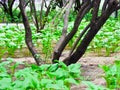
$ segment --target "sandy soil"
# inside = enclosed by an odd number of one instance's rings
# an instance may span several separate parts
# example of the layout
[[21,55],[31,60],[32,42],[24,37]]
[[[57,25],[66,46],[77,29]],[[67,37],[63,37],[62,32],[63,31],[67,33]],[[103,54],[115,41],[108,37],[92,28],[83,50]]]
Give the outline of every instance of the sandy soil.
[[[92,81],[94,84],[99,85],[105,86],[106,83],[105,82],[104,78],[102,77],[104,74],[104,73],[100,67],[99,69],[99,65],[112,64],[114,62],[115,58],[113,57],[85,57],[81,59],[78,63],[80,63],[82,65],[81,68],[82,76],[83,76],[85,80],[90,81]],[[70,89],[73,90],[86,90],[87,87],[86,86],[81,84],[82,85],[76,86],[74,86]]]

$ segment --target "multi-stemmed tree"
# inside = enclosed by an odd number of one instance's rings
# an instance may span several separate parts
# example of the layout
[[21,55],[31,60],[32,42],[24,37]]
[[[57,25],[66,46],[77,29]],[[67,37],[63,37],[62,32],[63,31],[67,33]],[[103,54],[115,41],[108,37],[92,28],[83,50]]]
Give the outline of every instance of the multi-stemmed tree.
[[[19,19],[21,15],[19,11],[17,15],[16,12],[19,7],[19,3],[18,5],[14,5],[17,3],[14,3],[19,1],[15,0],[0,0],[0,5],[4,13],[4,15],[5,13],[7,17],[8,16],[10,20],[9,21],[13,23],[16,22],[16,18]],[[29,4],[29,0],[23,0],[24,2],[24,8]]]
[[[88,46],[92,40],[101,28],[105,23],[111,14],[116,11],[120,9],[120,5],[118,0],[50,0],[50,1],[49,5],[46,4],[46,0],[42,0],[42,3],[40,13],[40,20],[38,20],[38,18],[36,14],[36,9],[34,0],[31,0],[30,2],[32,6],[31,7],[32,13],[34,20],[35,25],[37,29],[37,32],[40,32],[41,34],[40,30],[43,29],[47,21],[47,19],[44,20],[42,19],[47,18],[47,17],[53,8],[54,10],[56,6],[57,6],[64,10],[63,16],[64,20],[64,25],[62,30],[62,34],[53,52],[52,61],[54,64],[55,62],[55,60],[59,60],[63,51],[69,42],[75,35],[78,31],[78,27],[80,26],[83,19],[86,14],[91,13],[91,18],[88,24],[88,25],[85,26],[83,30],[76,39],[72,48],[72,49],[69,54],[63,61],[66,65],[71,65],[69,64],[75,63],[82,57],[86,50]],[[35,60],[38,65],[43,62],[42,61],[41,59],[38,55],[37,50],[34,46],[32,42],[32,35],[30,25],[29,25],[30,23],[26,14],[26,12],[24,6],[24,0],[19,0],[20,4],[19,2],[20,11],[22,16],[23,22],[25,29],[25,40],[27,45]],[[75,18],[74,24],[70,32],[68,32],[68,27],[69,17],[70,13],[73,13],[70,11],[74,9],[77,13],[76,17]],[[44,16],[42,16],[43,5],[44,6],[46,7],[46,12]],[[103,1],[103,4],[100,3]],[[42,20],[45,21],[43,23]]]

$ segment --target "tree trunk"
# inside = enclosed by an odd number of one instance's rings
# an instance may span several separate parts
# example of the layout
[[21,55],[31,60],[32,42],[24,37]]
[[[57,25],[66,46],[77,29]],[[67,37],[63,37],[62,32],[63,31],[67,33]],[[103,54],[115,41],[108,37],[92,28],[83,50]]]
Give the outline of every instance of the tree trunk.
[[63,52],[63,51],[65,47],[73,37],[76,33],[81,22],[84,16],[88,11],[89,13],[90,8],[91,10],[91,6],[92,6],[90,1],[88,1],[82,5],[80,10],[79,11],[75,21],[74,26],[70,33],[67,33],[69,34],[64,37],[62,35],[61,37],[55,48],[53,55],[52,61],[54,64],[54,60],[59,60],[60,57],[62,52]]
[[32,34],[31,29],[29,24],[28,19],[26,15],[25,10],[23,4],[24,6],[23,0],[19,0],[20,2],[20,8],[22,16],[23,22],[25,29],[25,41],[27,45],[28,48],[32,54],[32,55],[34,58],[38,66],[39,65],[43,62],[40,61],[42,61],[40,57],[38,55],[37,51],[33,45],[32,40]]
[[[88,46],[92,40],[98,32],[103,25],[104,25],[106,21],[112,13],[116,10],[118,3],[117,1],[111,0],[108,4],[108,6],[106,10],[102,13],[100,17],[97,16],[97,19],[96,17],[97,13],[96,15],[97,12],[94,12],[94,11],[97,7],[98,6],[94,6],[93,12],[93,18],[92,19],[90,28],[80,44],[77,48],[75,52],[70,56],[64,59],[64,63],[67,65],[69,65],[73,63],[75,63],[82,57],[86,50]],[[95,1],[95,5],[97,2],[99,1]]]

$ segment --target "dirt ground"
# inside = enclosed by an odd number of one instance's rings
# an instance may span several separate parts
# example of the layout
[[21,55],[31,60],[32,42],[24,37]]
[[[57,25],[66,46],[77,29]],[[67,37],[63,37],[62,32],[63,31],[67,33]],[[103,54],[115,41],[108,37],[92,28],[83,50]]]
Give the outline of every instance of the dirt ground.
[[[83,76],[85,80],[90,81],[97,85],[105,86],[106,85],[105,81],[103,77],[104,73],[103,70],[98,66],[101,65],[106,65],[113,64],[115,60],[120,60],[119,54],[120,55],[119,53],[115,53],[115,54],[110,55],[112,56],[106,57],[100,56],[89,54],[85,55],[84,57],[80,59],[78,63],[82,64],[81,65],[81,70],[82,76]],[[74,86],[70,89],[72,90],[86,90],[87,87],[86,86],[81,84],[82,85]]]
[[[116,60],[120,60],[120,57],[118,57],[120,54],[118,53],[116,54],[114,54],[108,57],[98,56],[94,54],[86,54],[77,62],[81,64],[81,73],[84,79],[88,81],[92,81],[94,84],[99,85],[105,86],[105,81],[103,77],[101,77],[105,74],[104,73],[98,66],[100,65],[104,65],[107,64],[105,65],[111,64]],[[30,63],[34,63],[35,62],[33,58],[31,57],[25,57],[23,58],[14,58],[14,61],[18,61],[16,62],[20,61],[18,62],[26,61]],[[71,90],[86,90],[87,87],[86,86],[81,84],[82,85],[74,86],[74,84],[71,88]],[[63,58],[65,57],[67,53],[63,53],[62,58]]]
[[[105,86],[105,81],[103,77],[101,77],[105,74],[104,73],[100,67],[99,69],[99,65],[110,64],[112,64],[114,62],[115,58],[113,57],[84,57],[77,63],[80,63],[82,65],[81,68],[82,76],[83,76],[85,80],[90,81],[92,81],[94,84],[99,85]],[[70,89],[73,90],[86,90],[87,87],[84,85],[80,85],[78,86],[74,86]]]

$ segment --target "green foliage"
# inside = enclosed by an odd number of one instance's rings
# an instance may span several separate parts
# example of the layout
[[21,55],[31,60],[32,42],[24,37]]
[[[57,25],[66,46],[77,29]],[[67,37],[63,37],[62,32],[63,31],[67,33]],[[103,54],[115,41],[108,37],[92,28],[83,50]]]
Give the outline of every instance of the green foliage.
[[104,78],[106,81],[106,86],[111,89],[120,89],[120,60],[116,60],[114,63],[114,65],[105,65],[100,67],[104,70],[105,74]]
[[[16,72],[12,73],[13,69],[15,71],[18,66],[20,64],[13,64],[12,66],[9,64],[13,62],[7,61],[4,62],[0,63],[0,89],[3,90],[70,90],[71,83],[72,84],[76,84],[77,85],[79,84],[81,80],[80,71],[80,64],[73,64],[67,67],[63,62],[61,62],[54,64],[46,64],[39,66],[33,65],[35,64],[28,66],[30,67],[23,68],[25,69],[17,70]],[[8,72],[9,70],[9,74]]]
[[[120,51],[119,43],[120,43],[119,35],[120,37],[120,27],[119,29],[120,24],[119,20],[115,19],[111,17],[106,23],[95,37],[91,43],[88,48],[88,51],[93,51],[99,55],[102,55],[103,51],[105,54],[103,55],[109,56],[111,53],[118,52]],[[45,59],[49,59],[47,58],[51,57],[51,53],[55,45],[59,39],[60,38],[63,26],[63,21],[59,19],[58,21],[56,17],[55,23],[56,21],[58,24],[57,26],[53,26],[56,24],[52,23],[51,23],[55,15],[56,12],[57,14],[57,11],[52,11],[48,17],[47,23],[45,27],[41,32],[42,33],[36,33],[36,29],[34,25],[31,25],[32,35],[33,42],[35,46],[36,46],[41,50],[38,50],[44,54],[45,54]],[[5,26],[0,28],[0,50],[1,48],[0,54],[0,58],[6,53],[12,56],[14,56],[15,51],[19,49],[24,49],[22,48],[26,47],[24,37],[24,35],[25,33],[23,28],[22,30],[20,26],[19,28],[16,26],[12,26],[8,25],[10,26]],[[71,39],[68,45],[68,48],[73,46],[74,43],[76,39],[79,35],[81,31],[85,28],[88,23],[89,23],[87,19],[90,19],[91,17],[89,12],[88,15],[85,16],[81,23],[79,27],[79,30],[75,35],[72,40]],[[68,33],[71,31],[74,24],[74,18],[76,14],[74,11],[74,14],[70,14],[68,28]],[[27,12],[29,17],[30,13],[30,12]],[[43,13],[44,15],[44,12]]]
[[0,22],[4,22],[4,16],[5,16],[3,12],[2,8],[0,8]]
[[14,27],[10,26],[4,26],[0,28],[0,48],[3,50],[0,51],[1,55],[1,56],[8,52],[8,54],[13,55],[14,55],[15,50],[18,49],[23,48],[21,47],[25,44],[23,44],[24,40],[24,36],[23,31],[19,30],[17,27],[13,26]]
[[83,81],[81,82],[89,87],[85,90],[111,90],[102,86],[95,85],[95,84],[89,81]]
[[98,55],[101,55],[102,52],[105,51],[105,55],[108,56],[112,53],[117,52],[119,52],[120,50],[119,46],[120,40],[119,38],[120,34],[120,26],[119,28],[120,23],[119,20],[117,20],[111,17],[112,18],[108,19],[106,23],[101,29],[95,37],[94,40],[93,40],[88,48],[90,50],[95,50],[93,51],[98,53]]
[[[4,22],[12,22],[12,23],[14,22],[14,23],[18,23],[19,22],[19,23],[22,22],[22,18],[21,18],[21,15],[19,16],[20,13],[20,10],[18,9],[13,10],[13,18],[9,14],[4,12],[4,10],[2,8],[0,8],[0,16],[1,18],[0,18],[0,23],[2,23],[3,22],[4,23]],[[12,20],[12,19],[14,19]],[[13,20],[15,20],[13,21]]]
[[42,51],[45,55],[45,59],[47,59],[51,56],[52,48],[52,38],[53,40],[52,34],[50,28],[47,29],[42,31],[42,34],[40,38],[42,39],[40,40],[42,45]]
[[92,12],[88,12],[85,16],[86,17],[84,17],[86,21],[90,21],[92,17]]
[[[25,35],[25,32],[22,26],[18,26],[14,25],[13,26],[9,25],[1,27],[0,28],[0,49],[1,47],[0,55],[0,59],[6,52],[9,55],[14,56],[16,50],[25,48],[26,46],[25,41],[24,37],[25,39],[24,33]],[[40,48],[41,48],[40,46],[42,46],[42,54],[43,52],[45,55],[45,57],[46,59],[51,56],[52,46],[52,44],[55,40],[55,43],[58,39],[61,33],[61,31],[59,30],[57,30],[53,32],[49,27],[44,30],[40,31],[43,33],[36,33],[36,29],[34,25],[31,25],[32,33],[32,37],[34,45]]]
[[104,76],[103,76],[106,82],[106,87],[96,85],[93,83],[89,81],[82,81],[82,83],[88,86],[88,89],[86,90],[119,90],[120,88],[120,60],[117,60],[113,63],[115,64],[109,65],[100,65],[100,68],[102,68],[105,74]]

